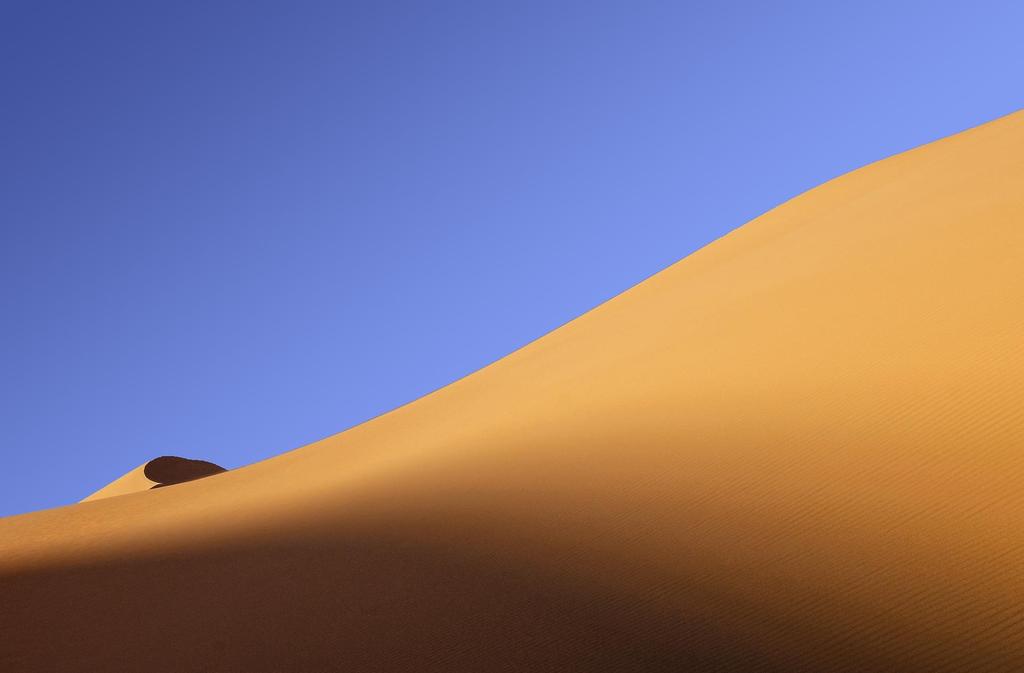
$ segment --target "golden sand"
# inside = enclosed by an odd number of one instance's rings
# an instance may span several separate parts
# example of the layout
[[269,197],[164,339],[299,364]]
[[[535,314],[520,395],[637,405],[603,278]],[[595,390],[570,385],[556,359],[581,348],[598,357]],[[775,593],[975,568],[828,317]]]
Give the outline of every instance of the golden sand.
[[196,481],[0,520],[0,670],[7,671],[847,671],[1022,671],[1024,662],[1024,114],[1018,113],[847,174],[784,204],[567,325],[471,376],[354,429],[261,463]]

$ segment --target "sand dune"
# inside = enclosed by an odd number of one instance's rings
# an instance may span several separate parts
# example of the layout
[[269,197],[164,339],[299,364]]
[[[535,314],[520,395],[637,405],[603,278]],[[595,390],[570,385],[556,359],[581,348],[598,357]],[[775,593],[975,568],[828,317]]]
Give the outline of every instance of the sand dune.
[[224,472],[224,468],[210,462],[173,456],[160,456],[136,468],[99,490],[84,498],[81,502],[116,496],[139,491],[149,490],[186,482]]
[[769,212],[562,328],[463,380],[354,429],[264,462],[209,478],[0,520],[0,671],[888,671],[1024,671],[1024,114],[1019,113],[844,175]]

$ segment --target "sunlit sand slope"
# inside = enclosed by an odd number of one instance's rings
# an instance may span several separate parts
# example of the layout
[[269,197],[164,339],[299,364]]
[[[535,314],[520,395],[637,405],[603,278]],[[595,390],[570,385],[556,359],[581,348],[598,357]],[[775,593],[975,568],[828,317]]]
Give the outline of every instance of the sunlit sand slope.
[[1024,671],[1024,115],[1017,114],[843,176],[781,206],[566,326],[464,380],[352,430],[264,462],[201,480],[0,520],[0,671],[890,671]]

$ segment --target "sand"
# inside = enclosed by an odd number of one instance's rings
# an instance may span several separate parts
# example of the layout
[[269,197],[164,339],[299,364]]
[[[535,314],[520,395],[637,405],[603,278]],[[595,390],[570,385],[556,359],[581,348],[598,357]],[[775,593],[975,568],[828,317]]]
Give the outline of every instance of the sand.
[[567,325],[471,376],[351,430],[263,462],[194,481],[0,520],[0,671],[881,671],[1024,671],[1024,113],[1018,113],[842,176],[782,205]]
[[224,472],[225,468],[207,461],[173,456],[159,456],[137,467],[111,483],[83,499],[83,502],[178,484]]

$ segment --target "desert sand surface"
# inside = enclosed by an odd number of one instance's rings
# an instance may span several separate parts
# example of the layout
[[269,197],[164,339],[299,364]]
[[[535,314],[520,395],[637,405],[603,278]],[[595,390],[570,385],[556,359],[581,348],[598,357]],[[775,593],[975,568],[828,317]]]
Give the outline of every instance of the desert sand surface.
[[268,671],[800,671],[1024,671],[1024,113],[1017,113],[847,174],[787,202],[570,323],[467,378],[348,431],[260,463],[170,487],[143,490],[0,520],[0,671]]

